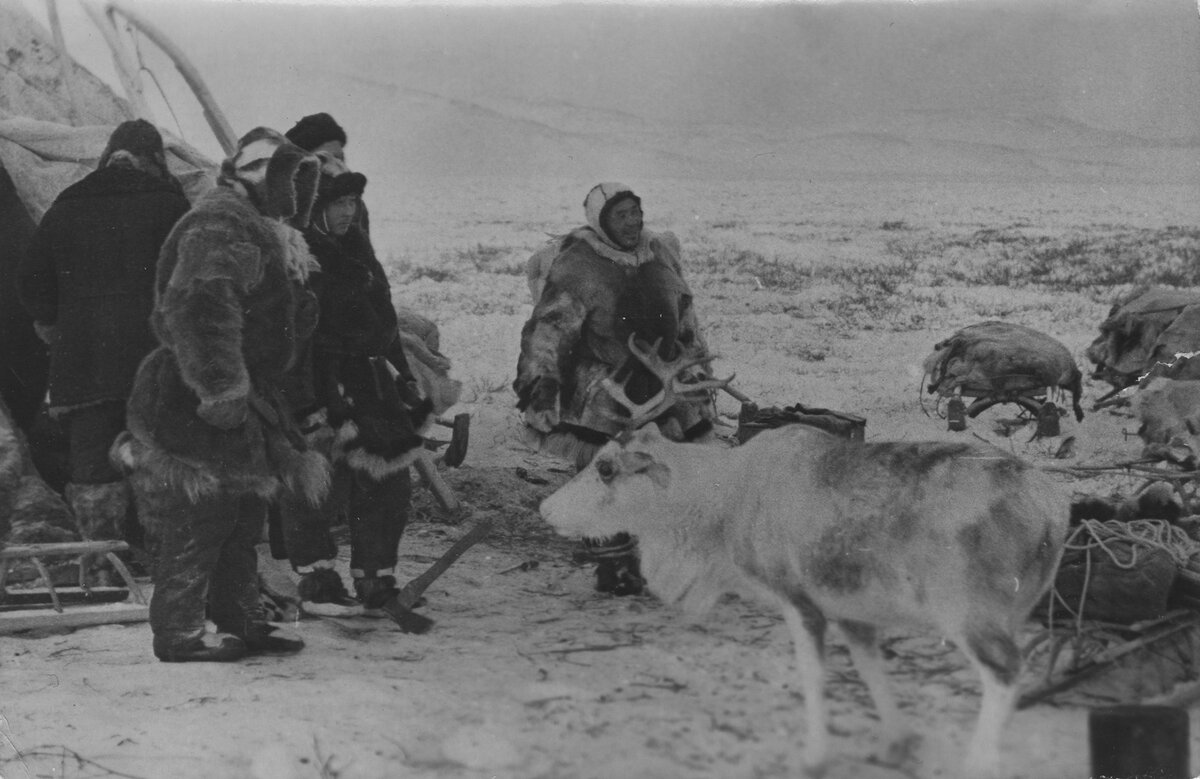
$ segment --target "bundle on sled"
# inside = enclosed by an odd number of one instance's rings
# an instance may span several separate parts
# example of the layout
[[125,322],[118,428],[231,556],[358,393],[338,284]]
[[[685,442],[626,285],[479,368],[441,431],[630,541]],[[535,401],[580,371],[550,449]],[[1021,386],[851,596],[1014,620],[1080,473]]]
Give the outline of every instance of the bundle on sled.
[[432,401],[436,424],[451,430],[450,442],[429,439],[430,448],[448,445],[441,459],[449,467],[459,467],[465,458],[469,441],[469,414],[461,413],[448,420],[441,418],[444,413],[458,402],[461,395],[461,382],[450,377],[451,361],[440,352],[440,332],[433,321],[410,309],[397,306],[398,331],[408,365],[416,381],[421,396]]
[[743,400],[738,419],[737,442],[743,444],[762,431],[794,424],[810,425],[845,438],[861,441],[865,438],[866,418],[849,413],[817,407],[809,407],[799,403],[781,408],[773,406],[762,408],[748,400]]
[[[1012,402],[1030,413],[1038,420],[1037,437],[1059,436],[1059,410],[1052,400],[1053,393],[1070,392],[1076,421],[1082,421],[1083,415],[1080,400],[1082,392],[1082,374],[1067,348],[1050,336],[1025,326],[997,321],[986,321],[962,329],[934,346],[934,350],[924,361],[923,383],[927,382],[927,391],[949,399],[947,414],[950,430],[966,429],[966,420],[995,405]],[[963,398],[974,399],[968,407]]]
[[1167,462],[1188,469],[1195,469],[1200,463],[1200,380],[1173,379],[1157,376],[1147,380],[1131,397],[1134,413],[1139,422],[1138,434],[1143,442],[1143,456],[1146,460]]
[[[1165,368],[1177,362],[1178,355],[1200,351],[1200,293],[1190,290],[1159,287],[1138,287],[1115,301],[1107,317],[1100,325],[1100,333],[1086,349],[1086,356],[1094,366],[1092,377],[1106,382],[1114,389],[1099,402],[1107,401],[1123,389],[1135,385],[1159,364]],[[1186,369],[1184,363],[1178,363],[1166,374],[1173,378],[1200,379],[1200,362]]]
[[1043,678],[1024,695],[1023,706],[1046,700],[1075,704],[1129,704],[1163,696],[1197,681],[1196,647],[1200,644],[1200,545],[1197,520],[1173,484],[1157,480],[1129,497],[1076,496],[1072,503],[1072,524],[1051,592],[1038,607],[1037,614],[1047,627],[1031,639],[1028,650],[1032,665],[1043,668]]

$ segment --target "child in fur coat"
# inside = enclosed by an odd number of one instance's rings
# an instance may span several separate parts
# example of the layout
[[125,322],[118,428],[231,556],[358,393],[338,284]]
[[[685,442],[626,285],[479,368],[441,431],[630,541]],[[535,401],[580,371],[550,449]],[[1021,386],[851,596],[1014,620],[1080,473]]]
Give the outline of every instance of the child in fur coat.
[[[401,344],[388,281],[367,236],[354,221],[367,178],[349,170],[335,156],[322,154],[322,174],[312,223],[305,236],[321,270],[312,277],[311,286],[317,296],[320,314],[313,342],[313,360],[317,405],[324,406],[332,432],[333,488],[327,502],[316,509],[285,495],[281,505],[282,530],[288,555],[300,578],[301,610],[322,615],[382,614],[381,605],[398,592],[395,574],[399,542],[407,522],[411,495],[409,466],[424,446],[422,431],[432,420],[432,402],[419,396]],[[351,570],[356,598],[351,598],[333,564],[337,549],[329,527],[342,515],[350,526]]]

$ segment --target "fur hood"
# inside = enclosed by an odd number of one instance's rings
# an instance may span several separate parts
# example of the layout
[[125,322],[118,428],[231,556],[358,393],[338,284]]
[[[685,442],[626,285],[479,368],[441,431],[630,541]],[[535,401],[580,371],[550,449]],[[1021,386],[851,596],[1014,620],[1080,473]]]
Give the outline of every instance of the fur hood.
[[296,146],[275,130],[259,126],[243,136],[232,156],[223,161],[217,184],[239,190],[249,198],[264,216],[287,221],[301,229],[308,225],[316,196],[320,172],[320,161],[315,155]]

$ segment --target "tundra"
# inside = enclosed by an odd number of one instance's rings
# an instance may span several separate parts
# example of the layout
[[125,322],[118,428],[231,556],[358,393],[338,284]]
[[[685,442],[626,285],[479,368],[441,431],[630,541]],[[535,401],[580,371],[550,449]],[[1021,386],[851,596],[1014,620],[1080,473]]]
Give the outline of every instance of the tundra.
[[878,642],[881,629],[900,624],[932,627],[956,643],[982,677],[982,705],[962,776],[985,776],[998,770],[1001,732],[1014,707],[1022,659],[1016,634],[1054,579],[1071,511],[1069,493],[1042,472],[993,447],[970,443],[863,443],[799,424],[766,431],[737,448],[673,443],[649,425],[635,432],[624,432],[597,452],[590,464],[540,505],[541,515],[562,535],[603,537],[625,532],[636,536],[649,588],[665,601],[703,612],[728,590],[759,594],[781,609],[794,643],[808,726],[805,760],[813,774],[820,774],[828,757],[828,730],[823,678],[823,642],[828,621],[837,622],[878,710],[882,729],[881,758],[892,763],[904,758],[911,742],[887,687]]

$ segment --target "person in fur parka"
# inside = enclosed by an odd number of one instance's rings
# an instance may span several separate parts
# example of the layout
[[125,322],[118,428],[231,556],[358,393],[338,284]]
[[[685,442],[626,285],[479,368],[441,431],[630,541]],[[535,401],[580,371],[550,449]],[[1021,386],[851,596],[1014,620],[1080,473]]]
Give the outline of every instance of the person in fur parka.
[[[216,188],[205,194],[171,231],[159,257],[152,324],[160,345],[141,363],[128,406],[128,430],[114,446],[114,457],[129,470],[139,514],[153,543],[155,588],[149,611],[156,657],[165,661],[233,661],[248,652],[291,652],[304,646],[298,637],[267,622],[258,591],[256,550],[269,498],[284,485],[318,503],[328,489],[329,461],[305,446],[280,395],[286,377],[316,325],[316,300],[304,285],[315,264],[299,230],[309,218],[319,173],[318,158],[292,145],[276,130],[256,128],[243,137],[233,155],[223,162]],[[205,633],[205,616],[216,624],[217,634]]]
[[[629,415],[601,386],[608,377],[624,379],[626,392],[634,403],[646,402],[663,386],[633,356],[628,345],[631,335],[649,344],[659,342],[659,356],[665,361],[706,355],[690,290],[683,279],[678,239],[671,233],[654,233],[644,229],[640,198],[621,183],[601,183],[591,189],[583,203],[587,224],[530,257],[529,282],[537,303],[523,329],[514,390],[525,421],[527,436],[543,450],[572,460],[581,470],[603,444],[623,430],[622,418]],[[710,440],[716,411],[711,393],[699,397],[685,396],[653,421],[669,439],[683,441]],[[642,583],[628,536],[591,554],[599,559],[597,588],[623,595],[641,591]],[[693,367],[691,376],[700,377],[701,369]]]
[[[627,186],[606,182],[591,189],[584,203],[587,224],[557,241],[557,247],[534,255],[531,265],[542,256],[549,256],[530,283],[537,297],[533,313],[524,326],[514,387],[529,433],[544,450],[573,459],[578,468],[585,466],[599,446],[621,430],[620,416],[625,412],[599,387],[601,380],[621,370],[643,371],[631,355],[626,339],[632,334],[649,343],[662,339],[660,350],[664,359],[703,354],[705,350],[689,288],[683,279],[678,239],[672,233],[655,233],[643,229],[641,201]],[[706,437],[716,416],[711,398],[682,399],[657,422],[669,438],[690,441]],[[654,393],[637,391],[656,388],[646,376],[635,376],[628,385],[633,401],[642,402]]]
[[[420,397],[399,337],[389,283],[365,232],[354,221],[366,182],[365,175],[350,171],[340,159],[322,152],[322,175],[313,217],[305,236],[321,270],[310,281],[319,303],[320,318],[313,342],[316,398],[334,431],[332,450],[334,487],[324,506],[310,506],[285,493],[281,501],[282,530],[289,558],[298,574],[302,609],[309,613],[330,615],[377,614],[385,601],[398,592],[395,569],[398,559],[398,545],[407,522],[412,489],[408,467],[425,445],[421,432],[432,420],[433,402]],[[350,529],[350,565],[356,599],[350,597],[333,565],[336,551],[329,527],[343,514]]]

